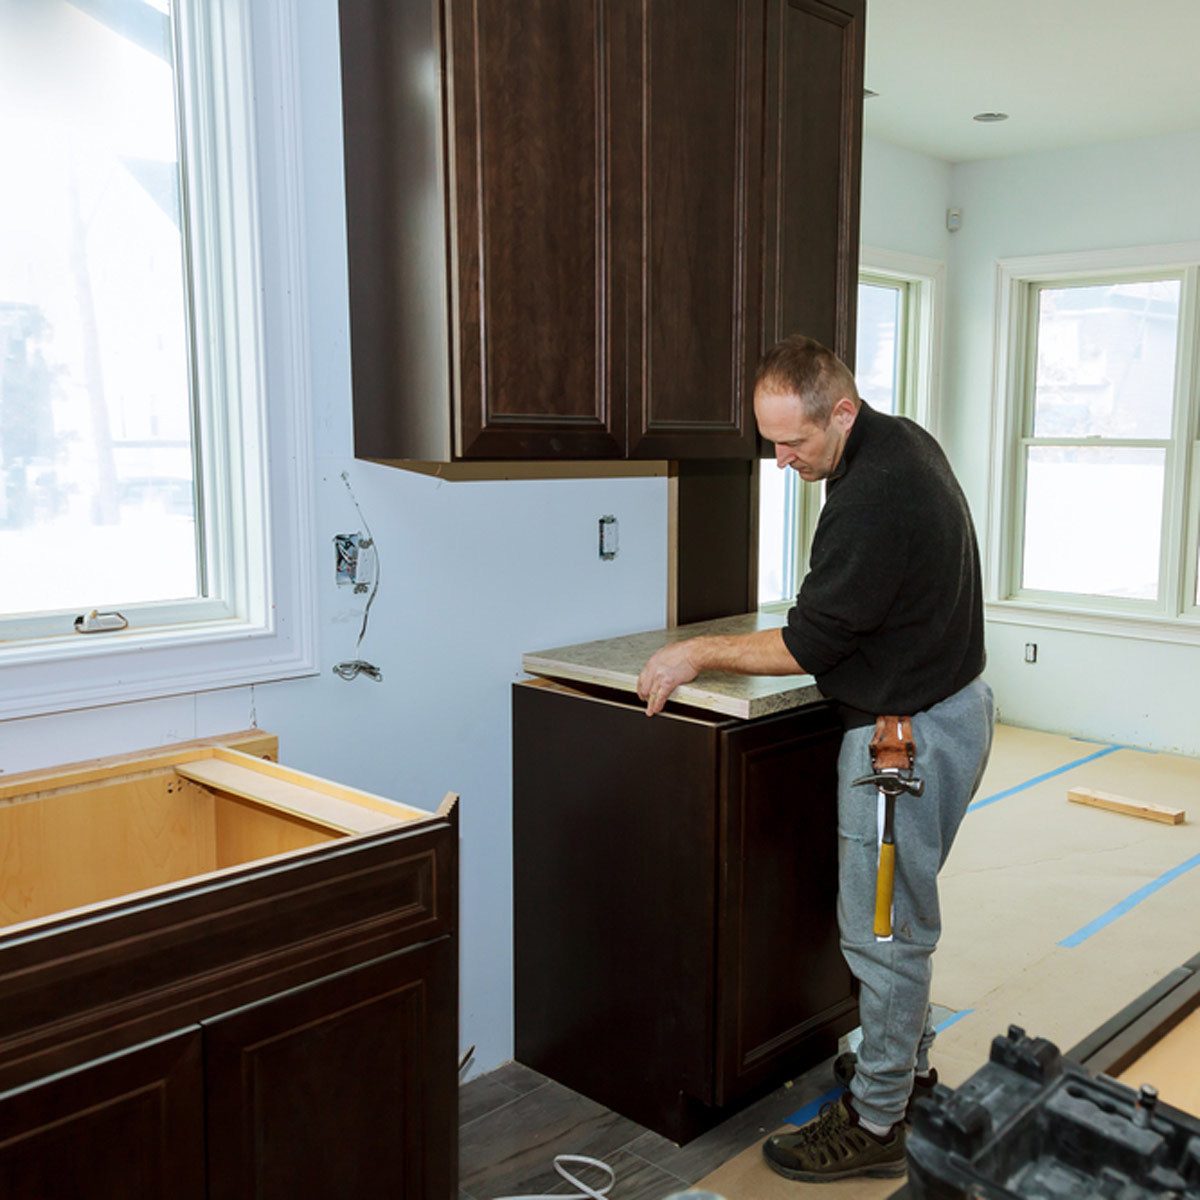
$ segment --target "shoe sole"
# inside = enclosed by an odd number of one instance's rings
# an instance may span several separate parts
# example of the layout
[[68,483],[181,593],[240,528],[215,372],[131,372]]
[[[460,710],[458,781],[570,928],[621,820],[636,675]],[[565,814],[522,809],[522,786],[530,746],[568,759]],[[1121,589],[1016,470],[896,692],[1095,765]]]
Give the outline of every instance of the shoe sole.
[[858,1168],[840,1172],[811,1172],[785,1167],[764,1154],[764,1161],[771,1170],[783,1177],[793,1181],[816,1183],[854,1178],[876,1178],[883,1179],[898,1178],[904,1176],[907,1170],[906,1162],[879,1165],[874,1167]]

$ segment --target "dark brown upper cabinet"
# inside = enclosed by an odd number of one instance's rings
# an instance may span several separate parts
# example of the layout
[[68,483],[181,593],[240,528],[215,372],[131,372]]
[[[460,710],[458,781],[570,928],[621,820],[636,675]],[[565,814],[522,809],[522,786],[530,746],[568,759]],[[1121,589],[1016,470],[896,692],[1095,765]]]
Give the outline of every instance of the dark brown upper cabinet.
[[832,348],[853,369],[854,362],[858,260],[865,0],[769,0],[767,21],[764,233],[763,350],[791,333],[801,332]]
[[359,457],[388,460],[751,458],[756,448],[751,395],[755,362],[779,325],[817,319],[852,325],[857,234],[857,180],[863,25],[861,0],[831,5],[811,0],[340,0],[355,442]]

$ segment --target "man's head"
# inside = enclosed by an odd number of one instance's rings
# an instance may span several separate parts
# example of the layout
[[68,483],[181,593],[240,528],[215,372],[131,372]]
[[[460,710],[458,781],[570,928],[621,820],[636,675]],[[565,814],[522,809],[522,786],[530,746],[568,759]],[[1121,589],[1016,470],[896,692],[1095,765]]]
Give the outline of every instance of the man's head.
[[777,465],[795,469],[806,482],[827,478],[840,461],[845,442],[861,405],[852,374],[834,353],[812,339],[796,334],[778,343],[764,357],[757,372],[754,404],[757,423],[762,436],[775,444]]

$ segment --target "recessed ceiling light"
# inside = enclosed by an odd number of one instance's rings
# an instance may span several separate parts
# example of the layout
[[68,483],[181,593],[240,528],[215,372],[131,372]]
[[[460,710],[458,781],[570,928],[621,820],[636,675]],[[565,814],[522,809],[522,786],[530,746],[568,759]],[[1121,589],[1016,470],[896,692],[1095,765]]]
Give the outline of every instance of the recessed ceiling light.
[[865,98],[873,98],[878,96],[878,93],[868,88],[864,87],[863,94]]
[[1009,119],[1009,114],[1002,112],[982,112],[974,115],[973,120],[982,123],[995,123],[1004,121]]

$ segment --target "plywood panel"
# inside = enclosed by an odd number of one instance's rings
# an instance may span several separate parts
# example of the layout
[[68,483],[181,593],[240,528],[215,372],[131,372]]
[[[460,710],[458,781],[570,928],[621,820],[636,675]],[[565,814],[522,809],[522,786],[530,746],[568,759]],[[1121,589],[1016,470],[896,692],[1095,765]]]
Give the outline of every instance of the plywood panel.
[[9,924],[100,901],[211,870],[215,857],[215,835],[211,796],[167,771],[155,774],[85,786],[22,803],[13,802],[0,806],[0,923]]
[[7,776],[0,783],[0,803],[10,799],[25,800],[40,792],[78,786],[137,773],[145,773],[170,767],[176,763],[211,756],[214,746],[229,746],[240,752],[262,758],[278,758],[278,737],[260,730],[252,729],[244,731],[178,743],[168,746],[84,761]]
[[359,807],[383,814],[392,819],[427,818],[429,811],[400,804],[394,801],[274,762],[250,755],[235,748],[218,748],[211,754],[214,761],[234,763],[259,776],[282,780],[320,794],[349,802]]
[[213,758],[180,765],[176,768],[180,775],[217,790],[343,833],[366,833],[391,828],[399,822],[405,810],[397,809],[386,815],[350,800],[341,799],[326,792],[283,777],[275,777],[250,768],[238,762]]
[[255,804],[233,796],[215,796],[214,801],[215,851],[214,866],[219,869],[234,866],[258,859],[336,840],[344,835],[303,822],[286,819]]

